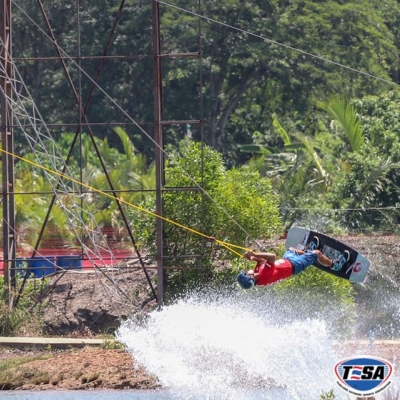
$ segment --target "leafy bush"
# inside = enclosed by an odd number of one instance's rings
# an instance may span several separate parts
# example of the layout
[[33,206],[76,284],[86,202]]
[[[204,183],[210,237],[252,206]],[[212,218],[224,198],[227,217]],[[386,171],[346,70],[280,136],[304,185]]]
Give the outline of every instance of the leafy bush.
[[[206,146],[202,147],[199,142],[181,146],[181,155],[166,165],[166,185],[170,189],[164,192],[163,201],[164,217],[169,220],[164,223],[164,252],[166,269],[179,267],[179,272],[171,272],[167,275],[170,290],[174,291],[188,285],[196,285],[214,279],[215,272],[214,263],[222,259],[234,259],[244,251],[240,247],[251,246],[251,240],[258,239],[261,235],[268,238],[282,229],[279,215],[277,198],[273,192],[269,179],[260,177],[259,173],[245,168],[227,170],[224,166],[221,154]],[[155,239],[156,235],[154,216],[141,214],[136,210],[132,210],[130,214],[135,233],[144,247],[155,253]],[[227,244],[233,251],[223,246],[219,246],[209,240],[210,235]],[[142,207],[154,211],[154,198],[148,197],[148,201]]]

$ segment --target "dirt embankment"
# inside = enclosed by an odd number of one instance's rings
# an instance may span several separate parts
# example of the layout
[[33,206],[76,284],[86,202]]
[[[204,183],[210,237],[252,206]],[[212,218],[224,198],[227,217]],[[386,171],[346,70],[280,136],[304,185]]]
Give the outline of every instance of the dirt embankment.
[[[146,277],[142,270],[125,265],[120,268],[115,268],[108,271],[85,272],[73,271],[52,276],[40,299],[45,306],[40,322],[31,320],[21,331],[20,336],[37,336],[41,334],[54,337],[91,338],[104,338],[105,334],[112,333],[119,325],[120,321],[139,311],[145,313],[156,306]],[[106,341],[106,348],[88,347],[81,349],[58,350],[31,348],[23,350],[10,348],[0,348],[0,390],[89,389],[154,389],[159,387],[157,377],[150,375],[141,367],[137,365],[131,355],[110,341]],[[150,277],[154,274],[154,269],[149,269],[148,273]],[[40,324],[39,331],[34,327]]]
[[[7,374],[0,373],[0,390],[46,390],[123,389],[156,389],[160,387],[157,377],[150,375],[142,368],[134,364],[134,360],[129,353],[121,349],[113,350],[86,347],[81,349],[53,352],[38,351],[28,352],[6,349],[0,350],[0,363],[8,360],[14,362],[31,356],[33,361],[25,363],[21,366],[9,369]],[[400,357],[400,343],[375,343],[374,348],[370,347],[369,343],[347,343],[334,346],[339,358],[353,357],[359,354],[366,354],[383,358],[391,362],[397,368]]]
[[[0,361],[5,362],[16,363],[20,360],[24,360],[24,363],[0,374],[0,390],[24,390],[67,389],[71,390],[82,389],[154,389],[160,386],[156,377],[149,374],[140,367],[134,365],[134,361],[129,353],[120,349],[113,350],[85,347],[87,348],[55,352],[35,351],[25,352],[7,349],[0,350]],[[30,358],[31,362],[26,362]]]

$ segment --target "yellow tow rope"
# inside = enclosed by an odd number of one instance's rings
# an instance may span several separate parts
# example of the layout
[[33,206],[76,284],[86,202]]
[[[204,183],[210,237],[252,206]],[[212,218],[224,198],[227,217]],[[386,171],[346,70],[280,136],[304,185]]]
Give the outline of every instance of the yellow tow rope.
[[131,207],[133,207],[154,217],[159,218],[167,222],[193,233],[206,238],[210,240],[227,249],[242,258],[242,254],[233,249],[234,248],[245,250],[249,250],[248,248],[236,245],[220,240],[219,240],[212,236],[207,235],[203,233],[184,225],[163,216],[157,214],[142,207],[129,202],[119,197],[114,196],[114,195],[95,188],[77,180],[61,172],[52,170],[46,167],[7,151],[3,149],[0,149],[1,152],[8,155],[39,168],[47,172],[65,179],[77,184],[90,190],[101,194],[118,201]]

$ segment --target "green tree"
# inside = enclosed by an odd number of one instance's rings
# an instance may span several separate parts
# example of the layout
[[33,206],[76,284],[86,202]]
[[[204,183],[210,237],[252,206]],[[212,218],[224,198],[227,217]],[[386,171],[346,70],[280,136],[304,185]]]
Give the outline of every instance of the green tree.
[[368,227],[383,227],[387,226],[396,227],[398,220],[398,214],[396,210],[385,210],[385,208],[395,206],[399,195],[399,174],[398,170],[400,159],[399,126],[398,117],[399,97],[397,92],[391,92],[377,97],[366,97],[360,100],[353,101],[354,106],[361,118],[363,131],[367,141],[362,145],[357,153],[347,153],[345,166],[336,177],[328,196],[328,201],[332,204],[350,208],[378,208],[366,214],[359,211],[344,215],[343,218],[353,223],[358,228],[362,223]]
[[[267,132],[265,140],[269,147],[271,121],[265,116],[276,112],[287,127],[290,119],[298,132],[311,136],[316,129],[315,101],[333,93],[353,97],[368,93],[379,93],[387,87],[386,83],[344,68],[340,64],[388,79],[397,76],[397,23],[400,9],[394,0],[390,0],[384,5],[366,0],[338,2],[332,0],[312,1],[251,0],[244,3],[237,0],[228,0],[223,3],[212,1],[202,2],[200,13],[210,19],[201,21],[201,50],[199,46],[199,21],[197,15],[198,1],[178,1],[172,6],[160,4],[161,18],[162,50],[163,54],[201,51],[202,64],[194,57],[162,57],[164,105],[164,120],[202,119],[206,122],[205,137],[209,144],[223,153],[229,166],[243,163],[248,155],[239,151],[238,145],[251,142],[255,132]],[[152,57],[151,4],[126,1],[121,12],[111,0],[80,5],[78,19],[77,8],[56,0],[43,6],[59,45],[72,57],[81,56],[80,63],[85,72],[80,73],[76,64],[68,60],[67,67],[75,87],[80,87],[84,105],[93,84],[90,78],[97,76],[98,68],[103,66],[98,76],[99,88],[95,88],[87,113],[90,123],[129,123],[123,128],[141,153],[152,159],[154,144],[148,136],[152,136],[147,124],[153,120],[153,106]],[[46,122],[54,123],[79,121],[78,107],[58,60],[33,62],[21,58],[53,56],[57,54],[54,46],[37,25],[45,26],[37,4],[23,0],[15,10],[14,28],[22,40],[14,40],[14,56],[18,61],[18,67]],[[187,131],[180,124],[165,127],[165,142],[176,147]],[[105,126],[92,125],[93,132],[101,139],[109,135],[110,146],[121,145]],[[119,58],[102,61],[89,56],[103,54],[106,50]],[[134,120],[143,124],[148,135],[130,123],[123,110]],[[200,140],[202,130],[192,127],[195,140]],[[118,23],[108,46],[107,42],[116,20]],[[200,112],[200,94],[204,99],[204,114]],[[200,72],[203,78],[203,86],[198,85]],[[322,58],[332,60],[335,64],[323,62]],[[26,144],[21,136],[21,147]],[[305,54],[315,54],[317,59]],[[122,110],[106,94],[116,101]]]
[[[324,103],[319,101],[318,106],[324,112],[317,115],[320,120],[319,129],[312,140],[297,134],[282,133],[282,125],[277,126],[277,133],[285,138],[286,149],[290,143],[290,136],[297,137],[303,145],[296,158],[300,155],[308,161],[299,163],[294,167],[286,160],[273,182],[282,199],[281,204],[289,205],[291,209],[300,209],[296,211],[284,212],[285,221],[289,224],[301,217],[311,223],[311,219],[330,219],[331,223],[339,223],[342,227],[367,228],[382,226],[389,222],[393,227],[396,223],[396,212],[391,213],[392,217],[388,218],[386,211],[378,211],[367,214],[357,209],[392,206],[398,193],[396,180],[399,160],[397,134],[393,132],[397,130],[396,118],[397,98],[393,93],[378,98],[368,98],[358,101],[349,101],[335,97]],[[265,156],[266,160],[273,160],[274,154]],[[389,119],[384,130],[382,124],[385,118]],[[335,209],[341,210],[350,209],[336,213]],[[332,212],[322,210],[333,208]]]
[[[185,143],[181,147],[181,154],[168,163],[166,170],[166,187],[163,198],[164,217],[180,225],[164,221],[164,251],[166,257],[165,263],[167,267],[182,267],[187,271],[168,274],[172,285],[180,285],[180,280],[187,283],[198,282],[213,278],[214,271],[213,260],[220,259],[230,259],[235,258],[244,251],[231,246],[234,252],[227,251],[225,247],[215,246],[208,238],[212,236],[231,245],[243,247],[262,236],[268,238],[281,231],[281,227],[276,196],[272,193],[270,179],[260,177],[258,173],[245,168],[227,171],[223,164],[221,154],[207,146],[203,148],[200,143]],[[132,223],[141,240],[141,244],[155,254],[155,226],[154,215],[140,215],[139,211],[133,210],[131,214]],[[144,208],[154,212],[154,198],[149,199]],[[202,234],[198,235],[192,229]]]
[[[33,164],[38,164],[52,171],[53,166],[45,154],[37,154],[27,153],[24,158],[30,162],[19,160],[16,164],[16,222],[20,241],[32,244],[37,237],[39,230],[45,219],[53,194],[53,189],[47,179],[45,170]],[[87,212],[92,212],[99,226],[122,230],[124,226],[117,204],[113,199],[109,184],[104,170],[99,159],[93,151],[91,139],[87,135],[83,134],[76,144],[68,165],[66,174],[75,180],[96,189],[93,193],[85,194],[85,203],[87,207]],[[154,167],[148,165],[146,158],[136,150],[125,131],[116,127],[114,135],[121,139],[123,153],[109,145],[107,138],[102,140],[95,138],[97,144],[114,189],[118,191],[118,196],[126,202],[133,204],[139,203],[146,194],[146,190],[154,190]],[[53,238],[56,233],[63,240],[72,239],[74,234],[63,211],[56,202],[52,210],[48,223],[49,230],[45,230],[45,237]],[[61,156],[57,158],[59,163],[57,172],[61,172],[63,165],[62,159],[66,160],[74,134],[65,133],[55,145]],[[68,206],[68,197],[57,196]],[[62,181],[69,187],[70,181],[66,178]],[[39,193],[32,196],[23,193]],[[89,188],[84,187],[85,192]]]
[[313,139],[298,132],[293,133],[286,130],[280,122],[276,114],[272,114],[272,123],[275,135],[278,139],[274,148],[268,148],[263,145],[242,145],[242,151],[265,154],[261,156],[256,155],[248,164],[251,169],[255,169],[271,179],[273,189],[279,197],[281,212],[286,225],[291,225],[301,212],[296,210],[302,202],[309,202],[307,208],[316,202],[326,190],[331,178],[329,167],[324,153],[318,144],[318,134]]
[[[52,194],[52,188],[45,175],[42,169],[35,167],[21,160],[16,164],[15,175],[15,218],[17,234],[17,245],[23,247],[32,248],[38,238],[38,234],[47,212],[50,202]],[[59,238],[65,241],[73,238],[73,232],[68,223],[67,217],[60,207],[56,204],[50,216],[48,225],[43,234],[43,240]],[[26,154],[25,159],[35,162],[35,158],[30,154]]]
[[[242,160],[234,147],[238,143],[245,143],[257,131],[265,132],[266,146],[271,145],[271,128],[270,120],[264,117],[274,112],[280,115],[284,125],[288,125],[288,118],[295,124],[294,130],[310,136],[318,129],[314,106],[316,99],[321,99],[330,94],[341,94],[346,97],[353,97],[362,94],[380,92],[389,86],[378,79],[374,79],[342,67],[338,64],[369,73],[390,81],[397,68],[397,50],[394,44],[394,38],[385,23],[384,16],[367,1],[357,2],[339,2],[329,1],[314,1],[272,2],[271,12],[266,18],[262,12],[252,17],[254,22],[261,15],[264,22],[264,30],[257,31],[257,21],[251,31],[289,46],[285,48],[272,43],[256,43],[255,37],[249,37],[245,43],[252,48],[261,50],[254,53],[263,72],[261,77],[242,95],[240,100],[231,113],[225,130],[220,133],[221,150],[229,157],[230,161]],[[231,148],[227,148],[226,144],[230,138],[235,143]],[[217,99],[221,102],[230,100],[232,96]],[[242,61],[243,57],[238,54],[236,60]],[[234,87],[234,81],[230,81],[230,90]],[[323,58],[334,63],[322,62]],[[398,12],[398,7],[394,7],[394,13]],[[252,7],[257,14],[257,7]],[[313,53],[317,58],[310,57]]]
[[[280,196],[280,204],[285,222],[289,225],[300,219],[308,224],[312,223],[310,219],[326,218],[327,214],[320,213],[317,209],[353,209],[373,206],[384,189],[390,186],[389,172],[396,169],[397,163],[393,162],[390,156],[382,153],[368,142],[364,133],[364,125],[365,117],[357,113],[355,103],[338,97],[332,97],[328,102],[318,102],[318,107],[325,112],[320,115],[320,130],[312,138],[299,133],[288,133],[274,114],[272,117],[274,131],[281,140],[281,147],[266,150],[265,146],[255,145],[241,146],[246,151],[268,152],[262,159],[265,165],[261,164],[262,160],[254,161],[248,165],[265,170],[266,176],[271,175],[274,188]],[[355,210],[350,212],[340,212],[337,217],[334,212],[329,215],[330,223],[339,222],[344,226],[360,227],[365,219]]]

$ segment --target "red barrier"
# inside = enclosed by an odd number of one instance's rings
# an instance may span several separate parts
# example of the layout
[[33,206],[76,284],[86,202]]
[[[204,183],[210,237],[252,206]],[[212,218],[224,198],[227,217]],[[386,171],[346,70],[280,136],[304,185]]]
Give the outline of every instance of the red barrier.
[[[109,265],[113,265],[118,262],[125,259],[137,256],[129,250],[112,250],[112,258],[109,252],[105,251],[100,253],[100,257],[94,256],[89,259],[83,254],[82,264],[82,269],[89,269],[93,268],[95,263],[98,266]],[[68,249],[39,249],[36,254],[37,257],[50,257],[68,256],[72,255],[75,256],[80,257],[82,254],[76,251],[72,251]],[[32,256],[32,252],[17,252],[17,258],[29,258]],[[0,275],[3,275],[3,260],[0,260]]]

